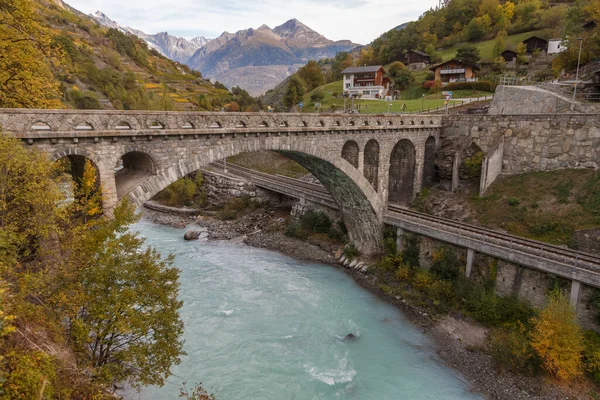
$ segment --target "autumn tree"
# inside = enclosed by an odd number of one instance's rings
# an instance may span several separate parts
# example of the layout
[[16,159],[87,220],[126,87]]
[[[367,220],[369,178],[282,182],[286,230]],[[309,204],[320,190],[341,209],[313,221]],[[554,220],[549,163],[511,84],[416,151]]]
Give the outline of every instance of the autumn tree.
[[532,319],[533,327],[531,335],[531,344],[542,360],[544,369],[558,380],[566,380],[578,376],[582,373],[583,334],[576,321],[576,315],[567,298],[561,290],[557,289],[550,293],[547,305],[538,316]]
[[62,50],[54,44],[48,31],[36,23],[33,3],[29,0],[0,0],[0,107],[17,108],[57,108],[61,107],[59,84],[53,76],[53,71],[60,66],[63,59]]
[[69,246],[68,258],[64,265],[53,299],[54,306],[68,315],[69,332],[83,364],[93,368],[95,381],[106,383],[128,380],[135,387],[143,385],[162,385],[169,375],[171,366],[180,362],[180,357],[183,353],[182,344],[183,325],[178,312],[183,303],[178,300],[179,271],[172,266],[172,257],[163,259],[155,249],[144,246],[144,240],[128,230],[128,226],[137,220],[134,206],[127,201],[123,201],[114,208],[113,217],[95,221],[93,230],[84,225],[75,231]]
[[82,216],[84,224],[91,218],[99,216],[102,212],[102,194],[99,182],[98,181],[98,171],[92,162],[88,159],[86,159],[84,164],[83,175],[78,182],[75,182],[75,200],[74,204],[76,208],[76,212]]
[[412,82],[414,78],[410,70],[401,62],[395,62],[390,65],[387,69],[387,73],[390,78],[394,81],[395,88],[402,90]]
[[345,69],[352,66],[354,62],[353,57],[347,52],[340,52],[333,58],[331,74],[329,81],[331,82],[341,80],[342,78],[341,72]]
[[321,69],[315,60],[311,60],[304,66],[298,71],[298,76],[305,82],[308,92],[316,88],[325,84],[325,79],[321,70]]
[[56,231],[56,216],[55,212],[56,204],[61,196],[52,178],[53,172],[53,165],[42,154],[30,151],[22,146],[20,141],[0,132],[0,263],[7,265],[14,265],[17,261],[34,259],[41,250],[37,245]]
[[527,61],[526,55],[527,51],[527,46],[522,42],[517,45],[516,49],[517,57],[517,65],[521,65],[526,63]]

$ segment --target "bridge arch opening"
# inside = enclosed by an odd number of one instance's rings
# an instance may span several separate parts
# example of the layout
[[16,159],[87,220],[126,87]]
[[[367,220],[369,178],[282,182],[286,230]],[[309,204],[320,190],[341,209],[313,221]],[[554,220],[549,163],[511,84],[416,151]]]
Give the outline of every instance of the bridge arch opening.
[[80,131],[86,131],[92,130],[94,129],[92,125],[84,122],[85,123],[79,123],[75,128],[75,130]]
[[388,203],[399,204],[407,206],[411,204],[413,199],[415,170],[416,154],[414,146],[409,140],[403,139],[396,144],[391,154],[390,159],[388,190]]
[[193,124],[190,122],[186,122],[181,125],[182,130],[183,129],[193,129],[195,128]]
[[425,146],[422,187],[430,187],[439,181],[437,171],[435,165],[436,141],[435,137],[431,136],[426,140]]
[[369,181],[375,190],[378,191],[379,171],[379,162],[380,148],[379,144],[376,140],[372,139],[367,142],[365,146],[364,155],[364,174],[365,178]]
[[132,129],[130,124],[126,122],[120,122],[116,124],[114,128],[116,130],[130,130]]
[[51,128],[48,124],[44,122],[39,121],[37,122],[36,122],[31,126],[31,130],[34,131],[51,131]]
[[[56,165],[57,177],[59,181],[59,187],[65,196],[66,202],[71,202],[79,199],[83,196],[90,196],[95,192],[100,189],[100,174],[97,165],[89,158],[83,155],[75,154],[71,154],[59,158],[55,160]],[[93,168],[92,173],[95,179],[93,187],[86,187],[84,184],[84,175],[86,164]]]
[[359,147],[357,143],[352,140],[348,140],[344,145],[342,149],[342,153],[341,154],[342,158],[349,162],[354,168],[358,168],[359,164]]
[[236,124],[236,128],[246,128],[247,126],[247,125],[244,121],[240,121]]
[[[127,194],[135,204],[141,205],[171,184],[213,162],[236,155],[266,151],[272,151],[293,160],[319,180],[331,197],[329,201],[339,212],[348,230],[349,239],[365,255],[379,254],[382,249],[382,235],[380,214],[383,209],[383,204],[367,180],[337,154],[324,154],[319,146],[307,147],[303,145],[297,146],[256,140],[257,146],[249,146],[254,149],[249,151],[248,146],[238,147],[218,146],[209,152],[204,152],[192,158],[182,160],[159,171],[157,175],[141,182]],[[300,191],[296,191],[286,195],[294,197],[301,196]],[[289,183],[283,186],[297,188]],[[315,200],[323,206],[322,200]]]
[[217,129],[222,128],[222,124],[220,122],[216,121],[214,122],[212,122],[209,126],[209,128],[213,129]]
[[151,129],[165,129],[165,125],[163,123],[156,121],[155,121],[151,123],[150,128]]
[[146,179],[156,174],[155,164],[152,158],[146,153],[136,149],[132,149],[123,155],[117,162],[115,166],[115,180],[117,191],[117,196],[119,199],[128,193]]

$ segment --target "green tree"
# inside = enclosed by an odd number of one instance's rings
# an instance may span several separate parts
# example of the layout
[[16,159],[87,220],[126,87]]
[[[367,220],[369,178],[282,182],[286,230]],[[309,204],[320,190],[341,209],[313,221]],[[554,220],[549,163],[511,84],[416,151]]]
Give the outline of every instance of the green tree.
[[502,53],[506,48],[506,38],[508,35],[506,31],[502,30],[503,31],[499,31],[495,39],[494,43],[493,54],[495,58],[500,57]]
[[136,221],[134,206],[127,201],[122,201],[114,210],[114,217],[94,221],[93,230],[84,224],[77,230],[69,244],[69,258],[65,264],[61,276],[60,291],[62,295],[56,296],[58,309],[63,310],[69,315],[69,331],[83,363],[93,368],[94,380],[105,383],[128,380],[135,388],[142,385],[162,385],[170,373],[171,365],[180,363],[180,356],[184,354],[182,347],[183,324],[178,312],[183,303],[177,299],[179,284],[179,271],[172,266],[173,257],[163,259],[155,249],[144,246],[144,240],[134,233],[128,231],[128,225]]
[[455,57],[457,59],[474,63],[478,63],[481,57],[480,54],[480,50],[476,46],[469,44],[461,45],[457,50]]
[[526,54],[527,50],[527,46],[523,43],[522,42],[517,45],[516,51],[517,55],[517,65],[521,65],[526,63],[527,61]]
[[306,85],[297,75],[293,75],[290,80],[284,96],[284,103],[287,108],[295,107],[299,102],[301,102],[306,90]]
[[394,81],[395,88],[402,90],[408,86],[414,79],[414,78],[410,70],[403,63],[399,62],[395,62],[388,67],[387,72],[388,76]]
[[308,92],[316,88],[325,84],[325,79],[320,67],[315,60],[311,60],[304,66],[298,71],[298,76],[305,82]]
[[314,103],[322,101],[325,97],[325,95],[322,90],[317,90],[313,92],[310,97],[311,101]]
[[547,305],[539,316],[532,318],[533,329],[531,335],[531,344],[543,361],[543,368],[554,377],[561,380],[567,380],[580,375],[582,371],[583,334],[576,321],[576,315],[567,298],[559,289],[555,289],[549,296]]

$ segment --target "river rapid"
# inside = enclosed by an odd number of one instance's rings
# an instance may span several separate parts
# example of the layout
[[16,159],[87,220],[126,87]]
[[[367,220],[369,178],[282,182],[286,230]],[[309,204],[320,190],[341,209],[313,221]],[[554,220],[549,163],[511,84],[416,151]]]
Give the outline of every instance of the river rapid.
[[[338,269],[326,265],[302,263],[276,253],[229,242],[183,241],[183,231],[143,221],[132,227],[164,255],[175,254],[175,264],[181,271],[180,297],[184,302],[181,312],[185,325],[185,355],[163,388],[144,388],[141,393],[129,392],[124,396],[128,400],[153,400],[176,399],[185,380],[188,388],[199,381],[220,400],[353,399],[367,400],[408,399],[477,399],[482,398],[470,392],[468,383],[455,371],[445,366],[436,354],[431,341],[407,320],[397,308],[382,301],[355,283],[351,276]],[[343,340],[350,333],[358,337],[352,340]]]

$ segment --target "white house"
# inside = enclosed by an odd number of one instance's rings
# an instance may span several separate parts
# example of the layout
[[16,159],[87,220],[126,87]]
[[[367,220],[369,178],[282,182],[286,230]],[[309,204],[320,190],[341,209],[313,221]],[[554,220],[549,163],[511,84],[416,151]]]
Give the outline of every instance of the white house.
[[546,52],[550,55],[553,54],[557,54],[562,52],[566,50],[567,46],[563,45],[562,40],[563,39],[551,39],[549,40],[548,41],[548,52]]
[[373,66],[349,67],[342,71],[343,79],[343,91],[350,96],[358,96],[360,95],[364,98],[383,98],[387,95],[391,85],[390,79],[385,76],[385,71],[382,65]]

